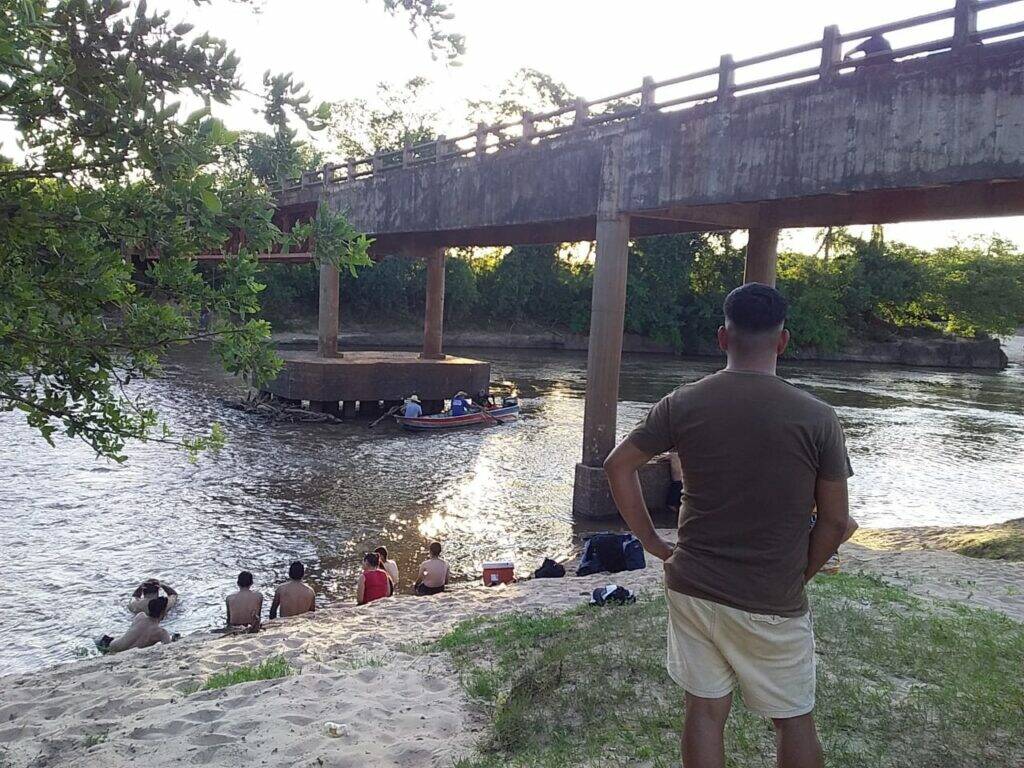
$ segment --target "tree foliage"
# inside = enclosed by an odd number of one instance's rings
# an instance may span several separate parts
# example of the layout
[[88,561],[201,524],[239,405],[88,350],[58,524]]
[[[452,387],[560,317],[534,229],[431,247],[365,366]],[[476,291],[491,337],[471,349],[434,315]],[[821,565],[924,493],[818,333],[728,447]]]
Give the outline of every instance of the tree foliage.
[[[0,161],[0,410],[20,410],[48,441],[59,433],[83,440],[99,453],[122,461],[128,439],[166,439],[194,450],[217,444],[223,436],[215,426],[208,435],[174,437],[156,430],[159,416],[133,394],[132,381],[158,372],[161,355],[173,344],[211,337],[227,369],[255,385],[276,374],[280,363],[269,344],[269,326],[260,314],[257,254],[287,240],[272,223],[272,202],[262,181],[293,174],[312,159],[292,126],[297,120],[316,130],[328,116],[290,75],[266,75],[263,81],[268,134],[248,134],[244,142],[210,114],[212,104],[229,102],[240,89],[237,58],[226,43],[148,9],[145,0],[0,0],[0,121],[15,127],[18,158]],[[340,217],[324,212],[289,238],[316,236],[316,255],[350,271],[366,263],[367,242]],[[462,51],[460,38],[445,31],[451,13],[433,0],[382,0],[386,11],[407,14],[414,30],[428,29],[432,50],[450,57]],[[230,239],[239,252],[215,268],[215,280],[206,280],[194,257],[205,252],[219,252]],[[178,119],[182,103],[205,104],[186,119]]]
[[398,86],[384,82],[379,83],[374,101],[359,99],[345,100],[331,104],[328,135],[341,156],[359,158],[379,153],[400,150],[406,143],[415,144],[429,142],[436,138],[439,113],[438,108],[427,105],[425,94],[431,84],[424,77],[416,77]]
[[525,112],[540,113],[564,108],[572,105],[576,97],[565,84],[542,72],[531,68],[522,68],[508,81],[501,87],[496,97],[492,99],[471,100],[467,102],[468,117],[471,122],[494,123],[519,120]]

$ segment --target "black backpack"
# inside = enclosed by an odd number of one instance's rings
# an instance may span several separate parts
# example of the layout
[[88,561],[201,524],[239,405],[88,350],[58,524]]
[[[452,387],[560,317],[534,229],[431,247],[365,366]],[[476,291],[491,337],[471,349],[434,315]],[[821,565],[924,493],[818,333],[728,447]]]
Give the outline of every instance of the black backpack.
[[549,558],[545,558],[542,564],[534,573],[534,578],[557,578],[564,577],[566,572],[564,566],[557,562]]

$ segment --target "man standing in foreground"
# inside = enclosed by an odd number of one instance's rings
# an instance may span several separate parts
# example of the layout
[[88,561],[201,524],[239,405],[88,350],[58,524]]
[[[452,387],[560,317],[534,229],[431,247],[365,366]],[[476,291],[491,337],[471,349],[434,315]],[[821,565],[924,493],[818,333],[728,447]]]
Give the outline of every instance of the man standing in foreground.
[[[775,289],[751,282],[731,292],[724,303],[725,323],[717,337],[729,360],[725,369],[672,392],[652,408],[646,419],[609,455],[604,467],[620,514],[649,552],[665,561],[668,611],[668,672],[685,690],[685,718],[681,746],[685,768],[722,768],[725,764],[723,733],[737,684],[748,708],[772,719],[777,733],[778,765],[784,768],[820,768],[824,762],[814,723],[815,669],[813,628],[803,587],[842,543],[848,520],[847,478],[851,475],[842,428],[832,407],[776,377],[776,360],[789,343],[785,300]],[[675,548],[657,534],[643,499],[637,471],[653,457],[670,449],[679,452],[683,476],[683,502]],[[812,532],[808,527],[809,515],[816,504],[818,520]]]

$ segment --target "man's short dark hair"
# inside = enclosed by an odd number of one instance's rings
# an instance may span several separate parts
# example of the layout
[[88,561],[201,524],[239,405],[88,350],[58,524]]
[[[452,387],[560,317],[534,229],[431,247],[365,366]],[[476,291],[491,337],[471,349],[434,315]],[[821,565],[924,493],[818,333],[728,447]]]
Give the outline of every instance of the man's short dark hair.
[[439,557],[442,551],[442,547],[440,543],[435,541],[429,545],[429,550],[430,554],[434,557]]
[[725,300],[723,308],[727,324],[741,332],[756,334],[776,330],[784,324],[787,315],[788,303],[776,289],[766,285],[752,282],[744,284],[729,293]]
[[294,580],[299,580],[303,578],[305,571],[304,564],[300,561],[294,561],[289,568],[289,577]]
[[252,586],[254,580],[251,572],[243,571],[239,573],[237,580],[237,585],[242,588],[247,588]]
[[158,595],[159,591],[159,582],[155,580],[148,580],[142,584],[142,595],[145,596]]
[[150,617],[155,618],[160,618],[167,608],[168,600],[166,597],[161,596],[150,600],[147,605],[147,612]]
[[363,560],[373,568],[378,568],[380,564],[380,558],[376,552],[369,552],[364,554]]
[[386,562],[388,559],[388,552],[387,548],[383,546],[379,546],[373,551],[380,556],[381,562]]

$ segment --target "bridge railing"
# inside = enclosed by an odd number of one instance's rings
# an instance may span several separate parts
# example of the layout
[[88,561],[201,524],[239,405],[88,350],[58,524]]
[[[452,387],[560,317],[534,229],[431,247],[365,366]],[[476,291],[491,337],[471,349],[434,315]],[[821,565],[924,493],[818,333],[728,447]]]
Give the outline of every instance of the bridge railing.
[[[828,26],[819,40],[739,60],[723,54],[718,66],[661,81],[646,76],[640,86],[592,101],[581,99],[544,113],[524,113],[520,119],[494,124],[479,124],[473,131],[451,138],[441,136],[430,142],[406,145],[403,149],[348,160],[343,164],[328,163],[316,170],[306,171],[297,179],[283,180],[273,191],[282,191],[350,182],[397,169],[444,162],[457,158],[480,157],[502,151],[525,147],[584,128],[638,118],[650,113],[675,111],[708,102],[725,102],[745,94],[817,80],[827,84],[842,73],[891,61],[979,45],[1024,35],[1024,20],[979,27],[979,21],[996,8],[1024,3],[1024,0],[955,0],[954,7],[843,34],[836,26]],[[861,42],[875,36],[908,31],[923,33],[935,26],[944,27],[943,35],[855,59],[842,59],[844,45]],[[768,64],[783,70],[768,74],[756,74]],[[785,62],[797,58],[802,66],[785,70]],[[749,76],[738,81],[738,72]]]

